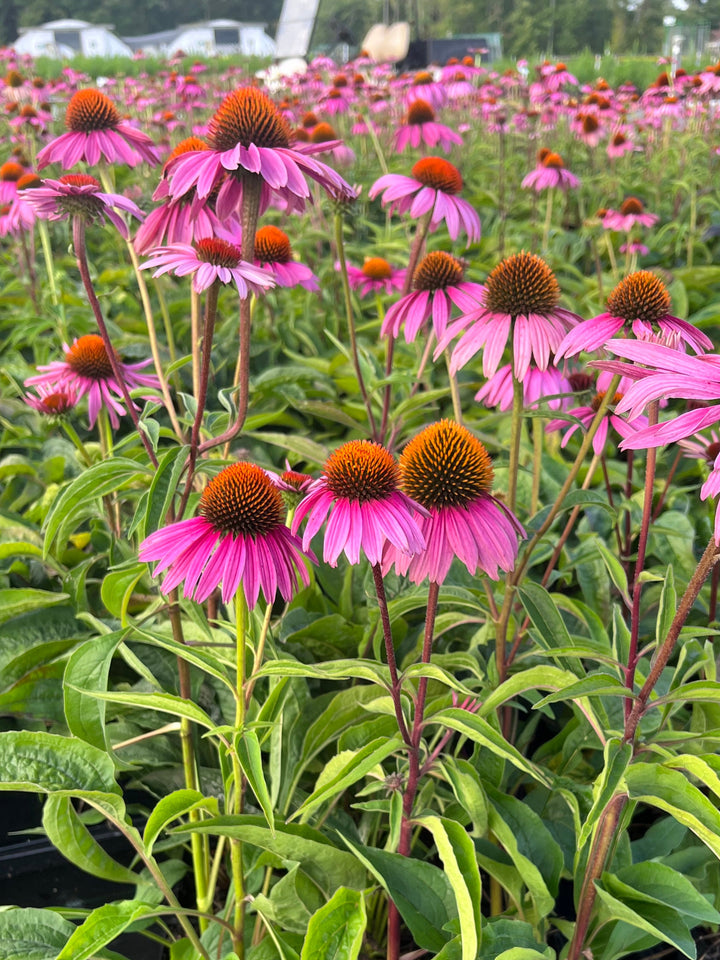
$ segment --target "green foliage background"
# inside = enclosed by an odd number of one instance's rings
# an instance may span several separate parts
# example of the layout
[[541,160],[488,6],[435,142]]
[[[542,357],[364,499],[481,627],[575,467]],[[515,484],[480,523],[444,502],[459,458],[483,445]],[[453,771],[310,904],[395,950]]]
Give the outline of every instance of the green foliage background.
[[[578,51],[660,54],[664,42],[664,16],[681,14],[683,24],[707,20],[714,26],[720,25],[720,0],[689,0],[687,10],[681,12],[668,0],[477,0],[397,0],[389,5],[391,20],[406,19],[417,26],[417,36],[436,38],[456,34],[495,31],[502,33],[505,52],[512,56],[527,56],[551,50],[565,57]],[[167,29],[177,25],[210,18],[228,18],[266,23],[273,34],[282,8],[282,0],[102,0],[30,0],[22,4],[17,0],[4,0],[0,7],[0,44],[9,44],[16,38],[18,26],[31,26],[53,19],[71,17],[112,24],[120,35],[138,35]],[[336,44],[341,28],[359,44],[372,23],[382,20],[383,4],[378,0],[363,4],[353,0],[321,0],[313,42],[319,46]]]

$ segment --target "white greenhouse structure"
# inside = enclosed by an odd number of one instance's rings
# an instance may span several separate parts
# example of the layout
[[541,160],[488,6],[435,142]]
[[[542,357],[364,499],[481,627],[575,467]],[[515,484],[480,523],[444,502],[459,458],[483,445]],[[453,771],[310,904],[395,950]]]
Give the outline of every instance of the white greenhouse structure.
[[18,54],[28,54],[34,57],[47,56],[59,59],[71,58],[77,54],[92,57],[132,56],[133,50],[112,32],[112,25],[92,24],[86,21],[73,19],[54,20],[35,27],[20,28],[20,37],[14,42],[13,47]]
[[207,56],[241,54],[247,56],[273,57],[275,53],[275,42],[265,31],[266,23],[250,23],[226,19],[218,19],[181,26],[174,30],[149,35],[123,38],[125,43],[134,51],[141,51],[146,54],[172,57],[182,54],[194,56]]

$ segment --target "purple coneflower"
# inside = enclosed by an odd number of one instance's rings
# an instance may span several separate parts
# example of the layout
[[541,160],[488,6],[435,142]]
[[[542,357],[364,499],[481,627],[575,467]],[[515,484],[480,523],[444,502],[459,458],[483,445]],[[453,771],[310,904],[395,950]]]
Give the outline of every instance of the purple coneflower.
[[306,176],[346,197],[355,197],[352,188],[330,167],[308,155],[328,148],[328,144],[292,146],[290,126],[266,94],[251,86],[231,92],[224,100],[210,121],[207,138],[210,150],[192,151],[175,158],[169,166],[170,195],[177,198],[184,195],[194,186],[200,199],[206,197],[221,183],[215,208],[222,220],[241,207],[245,183],[251,182],[261,184],[260,213],[264,211],[273,199],[280,198],[290,210],[302,211],[310,194]]
[[[114,378],[111,363],[101,337],[96,334],[89,334],[75,339],[71,346],[63,345],[65,360],[38,367],[43,372],[24,381],[26,386],[36,385],[44,390],[59,393],[74,393],[78,400],[87,393],[88,399],[89,425],[93,426],[101,408],[106,407],[113,428],[119,428],[119,416],[126,412],[122,402],[122,392]],[[119,363],[126,386],[130,390],[142,387],[160,389],[159,379],[153,374],[144,374],[139,372],[153,361],[149,359],[139,363],[131,364]]]
[[506,258],[495,267],[486,280],[478,307],[450,325],[436,350],[436,356],[458,332],[464,331],[453,351],[450,369],[453,374],[483,349],[483,375],[489,378],[495,373],[501,361],[508,340],[512,336],[514,375],[520,381],[524,380],[532,359],[541,370],[546,369],[567,331],[581,320],[579,316],[559,306],[560,288],[552,271],[541,257],[524,252]]
[[185,195],[176,199],[168,199],[168,183],[166,178],[167,164],[176,157],[191,151],[208,150],[208,146],[201,138],[192,136],[182,141],[174,148],[163,169],[163,177],[153,195],[153,199],[165,201],[150,212],[134,237],[133,244],[139,254],[144,255],[165,242],[169,244],[180,243],[190,244],[197,238],[215,236],[221,231],[222,225],[214,211],[214,196],[209,196],[202,201],[197,198],[195,189],[191,188]]
[[77,90],[71,97],[66,110],[65,121],[68,132],[59,136],[39,152],[37,158],[38,170],[53,162],[59,162],[65,170],[82,161],[93,166],[103,157],[110,163],[118,162],[133,166],[143,160],[153,165],[159,163],[159,156],[151,139],[144,133],[128,124],[122,123],[118,110],[106,95],[93,88]]
[[463,141],[461,136],[449,127],[436,121],[435,111],[431,105],[425,100],[419,98],[410,103],[402,125],[396,131],[394,135],[394,144],[397,152],[402,153],[408,145],[416,149],[422,144],[432,149],[438,146],[447,153],[452,149],[453,144],[461,145]]
[[609,342],[622,331],[630,329],[637,339],[658,342],[678,348],[682,344],[686,344],[697,353],[713,348],[712,341],[692,324],[670,314],[671,300],[669,292],[661,279],[650,271],[642,270],[630,274],[618,283],[608,298],[606,312],[581,323],[567,334],[556,353],[556,360],[576,355],[583,351],[591,352],[603,347],[615,351],[615,341]]
[[537,193],[550,188],[557,188],[564,191],[578,186],[580,181],[577,177],[564,167],[564,163],[560,155],[554,152],[546,152],[534,170],[529,173],[523,180],[521,186],[525,188],[534,188]]
[[310,291],[315,292],[319,290],[318,279],[309,267],[294,260],[290,240],[284,231],[274,225],[267,225],[257,230],[255,238],[254,259],[256,265],[269,275],[277,286],[288,287],[301,286]]
[[433,582],[442,584],[448,573],[453,559],[456,555],[473,575],[480,569],[496,580],[500,570],[508,571],[513,568],[518,552],[518,534],[524,537],[524,530],[513,514],[490,493],[494,475],[491,460],[484,447],[466,428],[450,420],[443,420],[427,427],[408,444],[400,456],[401,485],[407,496],[424,507],[427,513],[419,518],[418,524],[426,542],[425,550],[412,556],[401,553],[389,545],[383,555],[383,573],[394,565],[398,575],[408,574],[412,582],[419,583],[427,577]]
[[447,99],[447,92],[444,84],[436,79],[433,73],[428,70],[421,70],[416,73],[405,90],[404,95],[406,103],[410,104],[417,99],[423,99],[436,109],[442,107]]
[[329,513],[322,558],[334,568],[342,551],[352,565],[358,563],[363,550],[372,566],[380,562],[386,543],[392,544],[399,554],[410,557],[424,548],[425,543],[414,514],[423,515],[426,511],[398,489],[398,465],[389,452],[379,444],[364,440],[344,443],[330,456],[323,467],[322,476],[309,486],[307,495],[298,506],[291,528],[295,533],[304,517],[309,516],[303,537],[303,547],[307,549]]
[[113,208],[117,208],[141,220],[144,215],[133,201],[123,195],[103,193],[100,184],[94,177],[86,174],[68,174],[62,176],[57,180],[49,179],[43,180],[41,184],[25,192],[23,197],[31,206],[39,218],[53,221],[79,216],[86,222],[109,220],[126,240],[129,235],[128,229],[123,219]]
[[[617,407],[631,381],[622,378],[611,402],[612,409],[608,408],[596,431],[592,441],[593,451],[599,457],[604,450],[610,428],[614,429],[621,438],[629,438],[647,425],[647,417],[640,415],[631,420],[617,414]],[[545,428],[548,433],[560,430],[565,430],[560,446],[565,448],[571,436],[581,427],[587,430],[594,418],[606,394],[612,375],[601,371],[596,384],[597,391],[589,403],[567,410],[567,419],[563,417],[550,421]],[[570,417],[574,417],[579,423],[568,423]]]
[[624,131],[618,131],[611,136],[608,142],[607,149],[608,156],[612,159],[616,159],[629,152],[633,152],[636,148],[635,144]]
[[18,183],[23,176],[28,172],[24,166],[14,160],[10,160],[0,165],[0,203],[9,203],[15,198],[18,187]]
[[[571,382],[561,369],[551,365],[543,371],[531,363],[522,382],[524,409],[536,409],[542,401],[546,402],[548,408],[552,410],[565,409],[568,405],[568,398],[562,395],[572,392]],[[475,395],[475,401],[490,407],[496,407],[503,412],[511,410],[513,402],[513,381],[511,364],[506,364],[499,368]]]
[[619,211],[607,210],[603,222],[603,228],[618,232],[630,232],[636,224],[649,228],[659,221],[659,216],[645,211],[642,201],[635,197],[631,196],[624,201]]
[[402,289],[405,281],[406,270],[401,268],[394,268],[386,259],[379,257],[366,258],[362,268],[347,265],[348,278],[351,288],[357,291],[360,297],[364,297],[369,293],[375,293],[384,292],[389,294],[396,290]]
[[0,237],[10,234],[17,235],[32,229],[36,219],[35,209],[27,201],[26,192],[42,185],[41,179],[35,173],[26,173],[17,182],[17,190],[15,195],[8,205],[0,205]]
[[397,339],[404,324],[404,337],[408,343],[414,340],[422,326],[431,318],[435,335],[438,340],[444,336],[454,305],[464,314],[477,309],[483,286],[463,279],[465,266],[464,262],[443,251],[433,251],[423,258],[414,271],[412,282],[412,292],[403,297],[391,306],[384,317],[381,329],[381,336],[390,335]]
[[325,144],[329,154],[334,162],[342,166],[351,166],[355,161],[355,152],[342,141],[333,127],[328,122],[320,122],[313,129],[309,131],[308,142],[315,145]]
[[216,279],[223,284],[235,283],[241,298],[246,298],[250,293],[258,294],[275,285],[273,278],[261,268],[242,260],[240,247],[219,238],[205,238],[197,241],[195,245],[179,243],[157,248],[152,252],[149,259],[141,265],[141,269],[154,269],[154,277],[170,272],[177,276],[193,275],[193,289],[199,294],[212,285]]
[[[720,492],[720,437],[716,431],[711,431],[709,437],[699,434],[695,435],[694,439],[679,440],[678,446],[683,450],[685,457],[704,461],[709,467],[710,471],[700,490],[700,499],[705,500],[710,497],[716,497]],[[718,501],[715,515],[714,532],[714,537],[716,544],[720,544],[720,501]]]
[[202,494],[199,508],[200,516],[180,521],[153,533],[140,544],[139,557],[141,561],[159,561],[153,572],[154,576],[167,569],[161,588],[167,594],[185,580],[183,595],[202,603],[222,582],[222,601],[228,603],[242,584],[249,609],[255,608],[261,588],[267,603],[272,604],[278,591],[288,602],[297,590],[299,580],[306,586],[310,578],[304,561],[315,558],[303,551],[300,540],[285,527],[285,509],[280,491],[267,473],[254,463],[241,462],[225,467],[207,486]]
[[458,169],[448,161],[439,157],[426,157],[416,162],[412,169],[412,177],[395,174],[387,174],[379,178],[370,188],[369,195],[371,200],[383,192],[382,206],[390,205],[390,212],[408,213],[416,219],[431,211],[431,229],[435,228],[445,220],[450,238],[456,239],[461,229],[467,234],[468,244],[480,240],[481,226],[478,214],[470,204],[458,196],[463,186],[463,179]]
[[39,384],[37,388],[37,396],[27,393],[24,398],[25,402],[34,409],[48,417],[55,418],[63,416],[76,406],[78,399],[74,386],[68,386],[58,389],[48,385]]
[[[611,360],[594,363],[611,373],[619,373],[635,381],[628,389],[618,407],[618,412],[629,411],[632,417],[639,415],[648,403],[659,398],[681,398],[698,401],[715,401],[720,399],[720,354],[706,354],[689,356],[663,344],[626,339],[613,341],[612,352],[630,362]],[[698,407],[682,412],[669,421],[648,427],[622,444],[623,449],[640,449],[650,446],[659,446],[684,439],[720,421],[720,405]]]

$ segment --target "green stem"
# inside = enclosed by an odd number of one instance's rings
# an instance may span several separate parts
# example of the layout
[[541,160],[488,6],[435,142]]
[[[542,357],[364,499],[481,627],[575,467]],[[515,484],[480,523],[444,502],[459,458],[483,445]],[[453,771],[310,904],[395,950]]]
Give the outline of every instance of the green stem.
[[615,395],[620,379],[619,375],[615,375],[612,380],[584,437],[575,460],[544,522],[528,543],[520,562],[513,571],[513,582],[518,583],[526,568],[534,549],[550,527],[561,509],[565,499],[590,449],[595,435]]
[[58,312],[59,332],[62,341],[67,342],[68,336],[66,326],[65,308],[62,299],[59,295],[55,275],[54,263],[48,229],[46,221],[38,219],[36,223],[43,253],[50,290],[52,303]]
[[83,443],[72,424],[67,421],[67,419],[63,418],[61,424],[66,434],[76,448],[81,459],[86,466],[92,466],[92,461]]
[[[400,296],[404,297],[410,292],[414,274],[430,225],[432,214],[432,209],[421,217],[417,224],[415,235],[411,249],[403,287]],[[388,382],[385,388],[383,403],[382,417],[379,436],[379,442],[383,442],[386,435],[392,394],[392,383]],[[388,379],[392,371],[394,351],[394,338],[389,334],[387,349],[385,371],[385,375]]]
[[690,214],[688,228],[687,250],[686,259],[688,268],[692,268],[693,264],[694,250],[694,239],[697,222],[697,193],[694,184],[690,192]]
[[605,230],[604,235],[606,247],[613,275],[614,282],[617,283],[619,279],[617,264],[609,230]]
[[542,421],[536,416],[532,421],[533,451],[533,468],[532,485],[530,509],[530,515],[534,516],[538,509],[539,501],[542,466],[542,459],[544,439],[544,431]]
[[[154,278],[154,287],[160,307],[167,344],[170,363],[172,365],[177,361],[177,353],[173,328],[171,319],[166,299],[164,295],[160,278]],[[174,384],[179,390],[180,384],[177,370],[173,375]]]
[[193,485],[196,461],[200,448],[200,436],[202,423],[205,410],[209,382],[212,350],[217,310],[220,280],[215,279],[207,290],[206,294],[203,338],[202,349],[202,364],[198,392],[195,397],[197,407],[192,429],[186,481],[179,512],[182,517]]
[[[234,743],[242,736],[245,722],[245,650],[248,616],[248,610],[242,585],[239,585],[235,598],[236,626],[236,701]],[[239,960],[244,960],[245,892],[242,859],[242,842],[236,838],[231,838],[231,867],[235,899],[233,946]],[[233,776],[234,783],[232,812],[237,815],[242,814],[243,804],[243,774],[235,745],[232,756]]]
[[209,955],[199,939],[196,931],[190,922],[181,905],[168,884],[162,871],[154,858],[146,853],[144,846],[135,828],[119,817],[113,817],[104,805],[95,803],[89,797],[86,802],[97,810],[112,823],[121,834],[126,838],[145,865],[168,903],[172,907],[180,925],[196,951],[205,960],[210,960]]
[[[201,453],[218,446],[227,444],[240,433],[246,420],[249,404],[250,356],[252,320],[251,307],[251,296],[240,299],[239,342],[238,346],[241,372],[237,405],[237,415],[235,421],[221,435],[207,440],[200,447]],[[247,173],[243,177],[243,195],[241,211],[242,239],[241,253],[243,261],[252,263],[254,259],[255,239],[257,228],[262,188],[262,181],[259,175]]]
[[[517,498],[517,478],[518,474],[520,445],[523,423],[524,406],[523,385],[517,378],[514,367],[514,359],[513,357],[512,370],[513,398],[508,473],[508,508],[515,513]],[[514,317],[512,324],[514,328]]]
[[193,396],[197,398],[199,393],[200,375],[200,347],[201,343],[200,320],[200,296],[195,290],[191,288],[191,299],[190,303],[191,309],[191,347],[192,369]]
[[[420,744],[422,737],[428,678],[424,676],[419,679],[412,729],[408,746],[408,777],[403,794],[402,817],[398,853],[404,856],[409,856],[411,851],[412,827],[412,813],[422,773],[420,763]],[[431,662],[432,647],[439,594],[439,583],[430,580],[421,661],[425,665]],[[388,910],[387,960],[398,960],[400,947],[400,917],[395,905],[391,900]]]
[[356,377],[365,408],[368,422],[369,431],[374,440],[380,440],[377,434],[377,429],[370,400],[363,377],[358,350],[353,307],[344,247],[343,226],[343,213],[338,209],[334,215],[334,233],[337,259],[339,263],[350,346],[351,355]]
[[[137,283],[146,323],[150,348],[156,374],[160,383],[160,389],[163,399],[173,430],[182,443],[186,440],[178,420],[173,401],[165,375],[160,354],[159,345],[150,298],[145,279],[140,269],[138,256],[131,241],[128,237],[125,241]],[[106,191],[110,193],[114,189],[107,170],[104,164],[100,164],[99,171],[101,180]]]
[[448,349],[444,352],[448,373],[448,378],[453,408],[453,414],[455,419],[458,424],[462,424],[462,409],[460,400],[459,389],[456,377],[452,373],[450,367],[450,354]]
[[514,570],[507,575],[503,604],[498,616],[495,620],[496,660],[500,683],[504,679],[507,668],[505,657],[508,626],[513,607],[515,588],[522,578],[535,548],[553,523],[563,504],[591,447],[592,441],[612,399],[614,398],[620,379],[619,375],[615,375],[584,437],[575,460],[544,522],[530,540]]
[[543,255],[546,255],[548,251],[549,236],[552,220],[553,204],[555,189],[551,187],[547,192],[546,214],[544,223],[542,244],[541,248]]
[[375,130],[369,115],[367,117],[363,116],[364,121],[379,163],[384,175],[389,172],[385,157]]
[[713,537],[709,542],[702,557],[699,562],[678,605],[677,611],[662,645],[655,655],[648,676],[635,701],[631,712],[625,724],[624,742],[630,742],[634,739],[638,724],[646,708],[650,696],[671,656],[681,630],[704,583],[720,557],[718,548]]
[[[191,853],[198,911],[204,912],[209,911],[212,905],[212,894],[209,890],[208,880],[209,860],[209,838],[194,831],[191,835]],[[180,717],[180,738],[185,788],[199,791],[199,781],[194,748],[192,722],[188,718]],[[169,599],[169,614],[174,641],[184,645],[185,641],[180,610],[178,602],[178,589],[171,592]],[[189,663],[178,655],[177,661],[180,696],[187,701],[192,700],[190,669]],[[197,809],[190,812],[189,817],[191,823],[198,823],[202,818],[201,812]],[[201,932],[207,928],[207,922],[200,917]]]

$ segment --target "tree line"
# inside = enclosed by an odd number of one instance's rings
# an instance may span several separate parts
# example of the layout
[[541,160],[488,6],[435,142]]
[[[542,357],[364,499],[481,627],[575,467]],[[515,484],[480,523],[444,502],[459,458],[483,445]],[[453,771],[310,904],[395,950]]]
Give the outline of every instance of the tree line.
[[[411,22],[414,36],[441,37],[453,34],[476,34],[493,31],[502,33],[504,53],[514,57],[542,54],[568,55],[587,49],[596,52],[659,54],[663,47],[665,15],[680,15],[683,23],[708,22],[714,27],[720,26],[720,0],[687,0],[687,9],[681,12],[668,0],[371,0],[362,4],[354,0],[321,0],[313,43],[326,49],[341,40],[358,45],[372,24],[381,20],[386,7],[392,20],[405,19]],[[268,23],[268,31],[273,35],[282,6],[282,0],[22,0],[2,0],[0,7],[0,44],[10,44],[17,36],[19,26],[31,26],[66,16],[113,25],[118,35],[143,35],[185,23],[213,18],[225,18]]]

